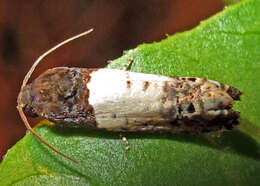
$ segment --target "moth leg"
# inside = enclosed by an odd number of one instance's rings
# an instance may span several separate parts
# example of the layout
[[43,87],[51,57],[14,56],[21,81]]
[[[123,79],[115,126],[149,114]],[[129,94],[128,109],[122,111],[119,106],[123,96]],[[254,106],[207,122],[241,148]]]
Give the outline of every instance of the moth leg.
[[125,144],[125,149],[128,150],[130,149],[130,146],[127,138],[120,133],[120,137]]
[[134,59],[132,58],[130,58],[128,62],[124,65],[122,69],[123,71],[127,71],[131,65]]

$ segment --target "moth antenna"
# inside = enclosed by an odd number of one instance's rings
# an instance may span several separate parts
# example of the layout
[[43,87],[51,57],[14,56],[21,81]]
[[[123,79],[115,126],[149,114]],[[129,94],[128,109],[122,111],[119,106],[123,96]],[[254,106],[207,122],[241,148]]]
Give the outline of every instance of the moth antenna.
[[39,57],[38,58],[34,63],[26,75],[23,81],[23,83],[21,87],[21,90],[25,87],[28,81],[35,69],[37,67],[41,60],[54,51],[64,45],[72,41],[88,34],[92,32],[93,31],[93,27],[92,29],[90,29],[84,32],[74,36],[58,44],[47,51]]
[[[24,79],[21,88],[21,92],[23,89],[27,84],[32,74],[37,66],[41,61],[44,58],[48,55],[53,52],[60,47],[72,41],[88,34],[94,30],[92,29],[90,29],[86,31],[70,38],[58,44],[47,51],[39,57],[38,58],[33,64],[32,66],[26,75]],[[27,129],[36,137],[49,148],[65,158],[72,161],[76,163],[79,163],[76,160],[64,154],[52,146],[47,142],[40,136],[38,135],[30,125],[24,113],[22,106],[18,104],[17,107],[19,113]],[[19,101],[21,98],[22,97],[18,97]]]
[[65,158],[72,161],[76,163],[78,163],[78,161],[64,154],[58,150],[54,147],[52,146],[47,142],[40,136],[35,132],[33,128],[32,129],[23,111],[22,107],[17,106],[17,108],[22,119],[27,129],[36,137],[49,148]]

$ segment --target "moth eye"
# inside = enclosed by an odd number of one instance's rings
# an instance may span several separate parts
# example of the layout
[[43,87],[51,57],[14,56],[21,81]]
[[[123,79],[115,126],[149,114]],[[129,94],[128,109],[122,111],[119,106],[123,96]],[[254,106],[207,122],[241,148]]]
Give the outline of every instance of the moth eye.
[[33,108],[34,107],[32,107],[28,105],[26,105],[23,109],[24,113],[29,117],[33,117],[32,118],[38,117],[38,115]]

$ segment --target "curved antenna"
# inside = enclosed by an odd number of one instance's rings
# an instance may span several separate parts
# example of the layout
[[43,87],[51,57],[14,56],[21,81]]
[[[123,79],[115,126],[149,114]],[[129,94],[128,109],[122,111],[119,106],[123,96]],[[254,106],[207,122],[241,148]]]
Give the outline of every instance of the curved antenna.
[[17,108],[22,119],[27,129],[36,137],[43,143],[48,147],[65,158],[72,161],[76,163],[78,163],[78,161],[64,154],[58,150],[54,147],[52,146],[36,133],[33,128],[30,127],[32,126],[30,126],[28,121],[23,111],[22,107],[18,106],[17,107]]
[[[88,34],[94,30],[92,29],[91,29],[84,32],[70,38],[58,44],[47,51],[39,57],[38,58],[34,63],[26,75],[23,81],[20,92],[21,90],[22,92],[23,88],[27,85],[27,83],[35,69],[42,59],[60,47],[72,41]],[[24,113],[23,109],[21,105],[18,104],[22,101],[18,101],[17,109],[27,129],[36,137],[43,143],[48,147],[65,158],[72,161],[76,163],[78,163],[76,160],[64,154],[52,146],[37,134],[34,130],[30,125]],[[22,98],[20,97],[18,97],[19,100]]]
[[33,72],[43,58],[45,57],[60,47],[76,39],[86,35],[93,31],[93,29],[90,29],[86,31],[70,38],[58,44],[47,51],[39,57],[38,58],[34,63],[26,75],[23,81],[23,83],[21,87],[21,90],[25,87],[27,83]]

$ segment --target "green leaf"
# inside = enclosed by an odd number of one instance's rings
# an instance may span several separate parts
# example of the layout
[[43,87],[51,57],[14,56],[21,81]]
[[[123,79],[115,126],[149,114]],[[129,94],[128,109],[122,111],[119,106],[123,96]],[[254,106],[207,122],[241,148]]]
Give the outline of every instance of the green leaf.
[[243,0],[224,0],[224,4],[227,5],[232,5],[241,1]]
[[78,160],[79,164],[71,162],[51,151],[29,133],[11,149],[0,166],[0,185],[84,185],[88,184],[93,185],[259,185],[260,169],[260,44],[260,0],[247,0],[229,7],[219,14],[203,22],[195,29],[169,37],[159,43],[145,44],[127,52],[120,58],[111,62],[109,68],[121,68],[131,57],[135,60],[131,67],[131,71],[177,76],[189,76],[202,77],[219,81],[233,86],[243,91],[242,101],[236,104],[234,109],[241,111],[241,123],[239,127],[232,131],[196,135],[186,134],[146,133],[137,133],[127,134],[131,148],[128,152],[124,148],[124,144],[119,138],[117,133],[94,131],[83,129],[69,129],[43,126],[36,129],[38,133],[52,145],[66,154]]

